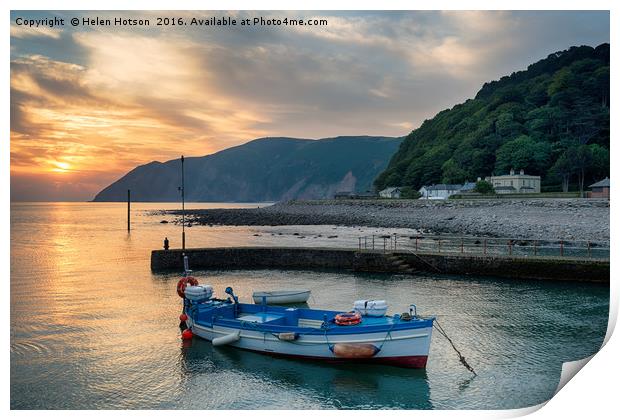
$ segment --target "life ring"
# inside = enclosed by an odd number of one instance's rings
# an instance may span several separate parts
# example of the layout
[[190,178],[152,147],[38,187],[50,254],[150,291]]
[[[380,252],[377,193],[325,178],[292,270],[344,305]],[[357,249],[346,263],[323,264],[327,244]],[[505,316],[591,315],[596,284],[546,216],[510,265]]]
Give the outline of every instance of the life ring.
[[193,277],[190,276],[181,278],[177,284],[177,291],[178,295],[182,298],[185,298],[185,290],[188,284],[192,286],[196,286],[199,284],[198,280]]
[[351,325],[356,325],[362,322],[362,317],[360,313],[356,311],[351,312],[336,314],[335,319],[335,323],[338,325],[342,325],[346,326]]

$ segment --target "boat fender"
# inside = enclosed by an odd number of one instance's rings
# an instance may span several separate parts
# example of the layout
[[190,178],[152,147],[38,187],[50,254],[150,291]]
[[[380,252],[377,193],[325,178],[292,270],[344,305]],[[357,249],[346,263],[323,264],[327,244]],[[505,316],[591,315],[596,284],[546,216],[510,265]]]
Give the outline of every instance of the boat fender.
[[350,312],[342,313],[335,315],[335,321],[336,325],[347,326],[356,325],[362,322],[362,317],[360,313],[356,311],[352,311]]
[[343,343],[338,343],[329,347],[332,352],[336,357],[345,358],[356,359],[371,358],[377,354],[381,349],[372,344],[368,343],[353,344]]
[[298,339],[299,337],[299,333],[293,332],[284,332],[286,333],[281,333],[277,334],[277,338],[280,340],[285,341],[294,341]]
[[221,337],[214,338],[211,343],[215,346],[220,346],[230,344],[239,340],[240,338],[240,330],[239,332],[238,330],[234,332]]
[[189,276],[185,277],[182,277],[177,284],[177,291],[178,295],[182,298],[185,298],[185,290],[188,284],[192,286],[196,286],[199,284],[197,279],[193,277]]
[[181,335],[183,340],[191,340],[193,337],[193,332],[190,330],[192,329],[185,329],[182,333]]
[[186,321],[188,320],[188,316],[184,313],[182,313],[179,317],[180,321]]

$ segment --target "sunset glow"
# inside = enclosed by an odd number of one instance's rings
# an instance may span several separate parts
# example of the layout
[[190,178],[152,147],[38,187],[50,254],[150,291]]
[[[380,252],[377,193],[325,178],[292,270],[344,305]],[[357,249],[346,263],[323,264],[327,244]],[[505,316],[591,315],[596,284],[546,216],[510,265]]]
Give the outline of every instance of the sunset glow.
[[[404,135],[437,112],[475,95],[480,85],[572,44],[608,42],[609,18],[607,13],[538,12],[535,20],[525,12],[479,12],[341,13],[283,12],[295,15],[326,16],[330,24],[323,28],[186,29],[180,30],[69,27],[39,30],[11,25],[11,179],[13,200],[90,200],[98,191],[138,165],[175,158],[181,155],[202,156],[267,135],[315,138],[343,135]],[[85,13],[12,12],[12,22],[15,16],[81,16]],[[177,12],[177,16],[189,16],[192,12]],[[583,36],[574,26],[584,27]],[[97,12],[100,17],[113,12]]]
[[57,172],[62,172],[60,173],[68,172],[70,169],[71,168],[69,164],[65,162],[56,162],[54,163],[55,167],[52,170],[52,171]]

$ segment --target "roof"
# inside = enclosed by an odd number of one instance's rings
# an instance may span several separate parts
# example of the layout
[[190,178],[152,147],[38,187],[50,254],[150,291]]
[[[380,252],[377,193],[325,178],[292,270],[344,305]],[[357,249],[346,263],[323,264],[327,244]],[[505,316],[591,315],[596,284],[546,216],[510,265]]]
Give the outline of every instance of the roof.
[[589,186],[589,188],[602,187],[610,187],[610,180],[607,176],[606,178],[593,184]]
[[402,189],[399,187],[388,187],[381,191],[381,193],[391,193],[396,191],[400,191]]
[[459,189],[462,191],[470,191],[475,189],[476,185],[476,183],[472,182],[467,182]]
[[429,186],[425,186],[421,187],[424,188],[428,191],[437,190],[449,190],[451,191],[458,190],[463,186],[460,184],[437,184],[435,185]]

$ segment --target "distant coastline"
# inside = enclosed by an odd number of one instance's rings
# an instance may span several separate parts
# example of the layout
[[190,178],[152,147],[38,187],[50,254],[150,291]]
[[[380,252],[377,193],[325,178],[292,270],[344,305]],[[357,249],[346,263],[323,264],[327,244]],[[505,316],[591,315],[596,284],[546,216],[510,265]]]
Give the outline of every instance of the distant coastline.
[[[335,225],[398,228],[409,228],[436,233],[532,239],[563,239],[590,240],[594,242],[609,242],[609,200],[557,199],[521,199],[517,200],[349,200],[297,200],[277,203],[271,206],[253,209],[197,209],[185,211],[187,219],[191,224],[212,225],[256,226],[261,225],[273,226],[296,225]],[[167,210],[162,213],[178,216],[181,212],[177,210]]]

